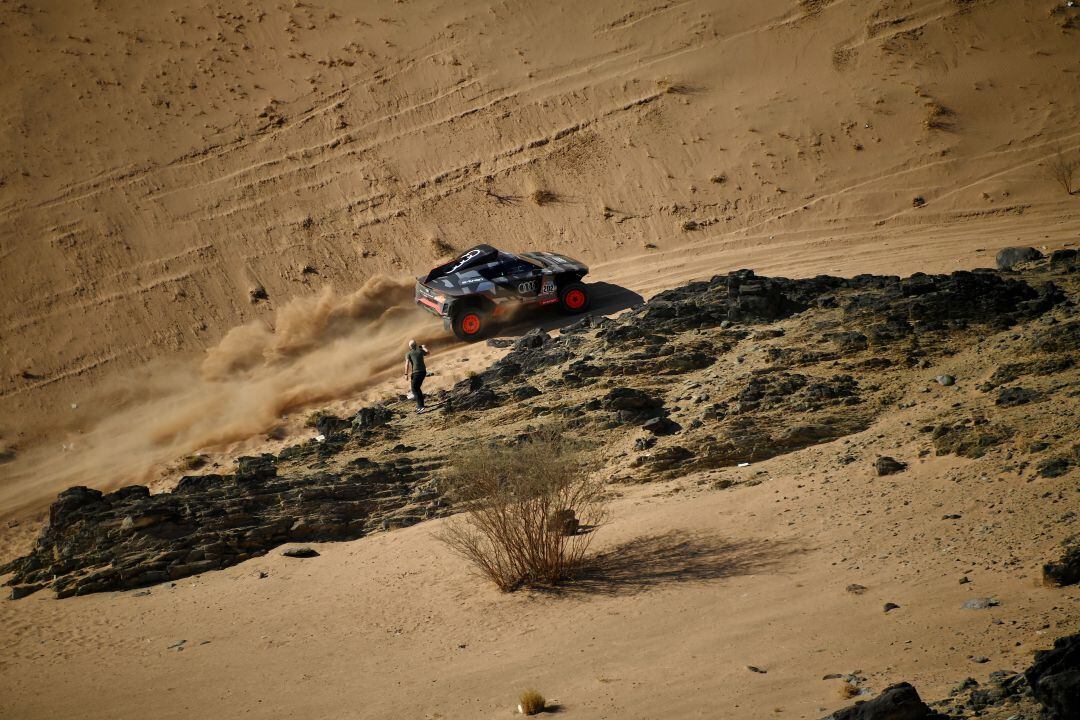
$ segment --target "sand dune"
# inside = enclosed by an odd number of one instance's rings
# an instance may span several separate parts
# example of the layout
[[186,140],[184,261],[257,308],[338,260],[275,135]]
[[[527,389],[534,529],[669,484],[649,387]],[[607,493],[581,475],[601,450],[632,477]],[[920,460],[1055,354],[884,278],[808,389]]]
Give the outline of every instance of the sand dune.
[[[593,279],[642,296],[745,266],[767,275],[943,272],[989,266],[1002,246],[1067,247],[1080,243],[1080,196],[1068,194],[1049,172],[1054,159],[1080,153],[1076,48],[1080,11],[1053,0],[892,0],[871,4],[833,0],[654,0],[526,3],[507,0],[232,3],[0,2],[0,376],[0,561],[28,550],[57,492],[75,483],[107,489],[136,482],[171,488],[194,451],[221,470],[240,452],[276,451],[310,436],[303,417],[317,407],[348,415],[361,404],[405,391],[397,377],[404,340],[415,336],[435,344],[436,391],[489,364],[502,350],[449,343],[437,321],[411,308],[411,279],[446,255],[477,243],[565,252],[590,264]],[[504,596],[480,584],[433,538],[441,521],[320,548],[317,564],[270,555],[141,593],[103,594],[57,601],[43,593],[0,606],[0,715],[15,717],[426,717],[509,717],[516,691],[535,683],[574,717],[817,717],[847,701],[822,675],[863,670],[868,688],[907,678],[931,698],[984,669],[1022,669],[1034,648],[1077,628],[1074,593],[1037,587],[1038,565],[1055,551],[1075,502],[1060,479],[1061,517],[1053,531],[1033,486],[958,457],[920,459],[906,483],[878,484],[867,468],[884,437],[896,453],[916,456],[921,447],[908,428],[925,417],[903,407],[862,433],[763,463],[770,482],[714,493],[699,475],[622,488],[600,548],[661,562],[649,586],[626,583],[591,594]],[[1005,602],[991,616],[958,609],[972,591],[956,582],[961,572]],[[968,531],[928,525],[945,507],[962,507]],[[954,397],[934,393],[924,410],[945,412]],[[858,470],[833,467],[840,454],[856,456]],[[843,591],[853,581],[871,588],[865,597]],[[974,349],[955,361],[979,366]],[[975,503],[971,486],[995,500]]]

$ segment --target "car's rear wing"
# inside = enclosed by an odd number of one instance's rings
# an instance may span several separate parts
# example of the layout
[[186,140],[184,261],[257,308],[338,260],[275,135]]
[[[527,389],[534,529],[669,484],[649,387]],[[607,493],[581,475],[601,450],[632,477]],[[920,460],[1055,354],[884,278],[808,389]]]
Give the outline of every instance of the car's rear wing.
[[431,270],[421,281],[426,282],[466,269],[491,262],[498,256],[498,250],[490,245],[482,244],[471,248],[455,259]]

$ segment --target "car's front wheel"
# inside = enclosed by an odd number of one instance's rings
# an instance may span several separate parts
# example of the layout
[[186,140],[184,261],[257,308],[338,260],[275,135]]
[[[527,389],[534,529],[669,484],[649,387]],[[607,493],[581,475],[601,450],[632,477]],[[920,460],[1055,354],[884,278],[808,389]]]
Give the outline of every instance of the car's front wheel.
[[487,330],[490,323],[490,315],[480,308],[466,307],[458,310],[454,315],[452,323],[452,329],[456,337],[465,341],[475,341],[481,339]]
[[562,287],[559,293],[560,308],[566,313],[575,314],[584,312],[589,309],[591,302],[591,296],[587,286],[579,282],[574,282]]

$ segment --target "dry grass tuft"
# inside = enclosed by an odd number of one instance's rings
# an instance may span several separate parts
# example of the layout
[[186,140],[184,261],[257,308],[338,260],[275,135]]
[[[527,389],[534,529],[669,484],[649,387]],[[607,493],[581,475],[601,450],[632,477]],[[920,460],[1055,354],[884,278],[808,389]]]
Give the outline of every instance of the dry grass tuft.
[[542,206],[557,202],[559,198],[557,194],[552,191],[545,189],[537,189],[532,193],[531,197],[534,203],[539,206]]
[[667,79],[657,80],[657,86],[662,92],[670,94],[690,94],[693,90],[692,86],[682,83],[678,83]]
[[[451,519],[439,538],[506,593],[525,586],[550,587],[570,578],[583,566],[594,528],[606,519],[606,498],[601,481],[594,479],[579,447],[553,430],[540,432],[512,446],[480,446],[460,455],[449,472],[449,493],[462,513]],[[567,517],[576,518],[575,532],[567,533]]]
[[543,712],[546,708],[546,700],[538,691],[531,689],[522,692],[519,698],[519,712],[525,715],[535,715]]
[[436,255],[440,257],[451,256],[455,256],[458,254],[458,250],[451,244],[445,240],[439,237],[431,237],[430,239],[431,245]]
[[840,687],[839,691],[842,698],[849,699],[856,697],[860,694],[860,689],[855,685],[845,681]]
[[955,113],[950,109],[935,100],[930,100],[925,105],[927,113],[924,123],[924,127],[929,130],[946,130],[952,128]]

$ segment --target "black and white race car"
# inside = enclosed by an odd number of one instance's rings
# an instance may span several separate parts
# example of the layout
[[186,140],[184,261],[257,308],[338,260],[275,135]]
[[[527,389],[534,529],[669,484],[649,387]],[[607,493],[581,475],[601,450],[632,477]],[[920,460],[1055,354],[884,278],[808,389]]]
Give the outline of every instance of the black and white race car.
[[507,315],[514,308],[524,305],[557,305],[566,313],[580,313],[588,310],[591,300],[589,290],[580,280],[589,272],[585,264],[558,254],[547,252],[508,253],[487,245],[477,245],[450,262],[437,267],[418,279],[415,290],[415,301],[423,308],[443,318],[444,326],[462,340],[474,340],[482,338],[492,322]]

